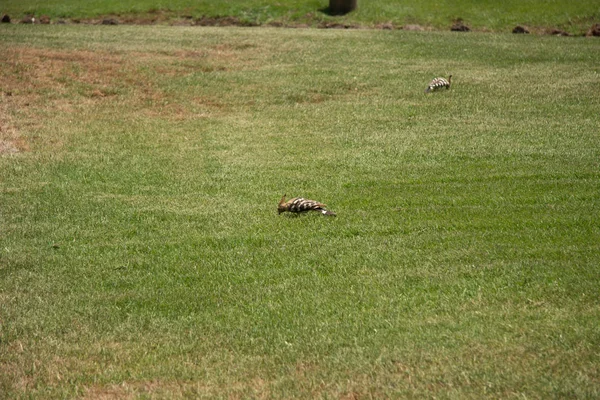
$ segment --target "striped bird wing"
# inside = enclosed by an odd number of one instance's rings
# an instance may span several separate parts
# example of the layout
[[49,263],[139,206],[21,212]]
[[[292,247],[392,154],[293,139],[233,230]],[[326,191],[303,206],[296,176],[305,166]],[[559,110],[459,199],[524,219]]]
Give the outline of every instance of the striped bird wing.
[[429,83],[428,88],[430,90],[434,90],[443,87],[449,86],[449,82],[444,78],[435,78]]
[[325,204],[312,200],[305,199],[300,197],[301,198],[296,198],[292,199],[288,202],[289,206],[289,212],[301,212],[321,209],[326,206]]

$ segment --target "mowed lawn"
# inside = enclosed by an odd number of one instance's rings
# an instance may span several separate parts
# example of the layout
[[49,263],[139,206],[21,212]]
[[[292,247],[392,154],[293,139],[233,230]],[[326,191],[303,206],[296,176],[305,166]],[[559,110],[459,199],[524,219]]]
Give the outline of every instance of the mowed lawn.
[[[5,398],[405,398],[599,398],[600,394],[600,43],[597,39],[398,31],[104,26],[9,26],[0,26],[0,352],[0,397]],[[283,193],[323,201],[337,216],[277,214],[276,206]],[[431,78],[453,74],[451,91],[423,94]]]

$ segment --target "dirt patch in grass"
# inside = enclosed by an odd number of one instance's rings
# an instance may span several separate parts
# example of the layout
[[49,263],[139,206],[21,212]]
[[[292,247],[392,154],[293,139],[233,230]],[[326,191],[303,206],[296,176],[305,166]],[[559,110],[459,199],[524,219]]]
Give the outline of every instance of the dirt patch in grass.
[[12,47],[4,50],[5,56],[0,80],[5,92],[10,92],[14,98],[22,98],[26,95],[28,100],[36,100],[39,95],[48,89],[58,93],[64,93],[66,88],[72,83],[77,82],[95,85],[99,88],[113,82],[116,78],[121,79],[123,75],[118,71],[122,64],[117,56],[100,52],[80,51],[63,51],[22,47],[17,48]]
[[[75,118],[81,112],[103,105],[109,106],[113,103],[151,117],[171,118],[179,120],[192,116],[192,108],[202,105],[203,110],[221,112],[224,105],[215,99],[196,96],[188,102],[178,101],[179,96],[173,96],[159,86],[163,77],[171,78],[199,72],[226,72],[231,64],[236,66],[239,49],[220,45],[198,51],[140,52],[117,54],[104,51],[70,50],[61,50],[11,46],[4,49],[0,69],[0,155],[10,155],[29,150],[33,142],[46,137],[47,120],[58,118]],[[47,144],[60,142],[55,138]]]
[[11,91],[1,93],[0,104],[0,156],[19,153],[23,151],[27,151],[29,148],[28,144],[23,137],[20,136],[15,126],[14,118],[9,114],[9,102],[12,95]]
[[123,382],[119,384],[97,385],[93,385],[84,389],[83,399],[90,400],[129,399],[142,397],[159,398],[165,398],[214,397],[219,397],[227,394],[228,398],[235,399],[248,398],[247,393],[252,393],[252,398],[269,398],[267,386],[267,382],[259,378],[255,378],[247,382],[240,382],[229,384],[226,389],[216,382],[207,384],[201,380],[195,381],[168,381],[160,380]]
[[184,395],[182,386],[175,382],[147,381],[149,382],[124,382],[120,384],[100,385],[94,385],[86,388],[82,398],[88,400],[130,399],[137,398],[141,396],[155,396],[171,398],[180,398]]
[[101,52],[79,51],[65,51],[24,47],[7,47],[3,53],[4,57],[0,63],[0,85],[3,91],[0,108],[3,117],[0,123],[0,154],[6,154],[29,150],[31,141],[44,135],[43,131],[46,126],[46,120],[57,115],[72,115],[78,108],[96,100],[117,94],[121,87],[131,84],[141,84],[130,78],[134,75],[119,56]]
[[15,154],[30,149],[27,143],[22,137],[18,137],[13,139],[3,139],[5,138],[0,139],[0,155],[9,154]]

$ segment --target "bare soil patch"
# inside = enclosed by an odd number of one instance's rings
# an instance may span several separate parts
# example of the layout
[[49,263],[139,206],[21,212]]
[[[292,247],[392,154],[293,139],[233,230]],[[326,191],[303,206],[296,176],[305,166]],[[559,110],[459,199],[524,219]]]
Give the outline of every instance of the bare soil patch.
[[[235,64],[240,50],[224,45],[196,51],[177,51],[139,52],[122,54],[99,51],[46,49],[31,47],[9,47],[4,49],[0,67],[0,155],[10,155],[29,150],[32,140],[44,139],[44,119],[60,115],[73,115],[83,108],[117,100],[122,104],[126,104],[146,115],[182,119],[190,116],[189,106],[200,104],[219,111],[222,107],[218,100],[196,97],[187,105],[166,101],[168,96],[159,86],[157,79],[147,79],[147,74],[156,74],[167,77],[182,76],[190,73],[224,71],[231,65]],[[54,139],[54,145],[59,143]]]
[[80,51],[65,51],[33,48],[29,47],[9,47],[4,50],[4,57],[0,62],[0,85],[2,92],[0,107],[0,154],[11,154],[28,150],[30,146],[29,140],[41,134],[32,135],[28,140],[21,132],[41,131],[45,123],[44,119],[59,112],[71,112],[87,102],[114,95],[121,82],[128,82],[127,69],[119,56],[100,52]]

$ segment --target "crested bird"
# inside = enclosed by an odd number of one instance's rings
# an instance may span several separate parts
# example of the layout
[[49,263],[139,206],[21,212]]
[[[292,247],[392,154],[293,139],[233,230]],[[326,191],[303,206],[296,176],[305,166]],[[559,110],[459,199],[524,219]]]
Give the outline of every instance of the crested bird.
[[323,215],[336,216],[335,213],[326,209],[326,205],[317,201],[307,199],[300,197],[296,197],[286,201],[286,195],[284,194],[280,201],[278,205],[278,213],[280,214],[284,212],[299,213],[311,211],[320,211]]
[[439,77],[432,80],[429,84],[425,91],[425,93],[427,93],[438,90],[444,88],[449,89],[451,85],[451,81],[452,75],[449,75],[448,79],[446,80],[445,78]]

